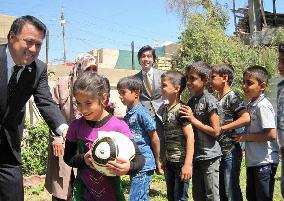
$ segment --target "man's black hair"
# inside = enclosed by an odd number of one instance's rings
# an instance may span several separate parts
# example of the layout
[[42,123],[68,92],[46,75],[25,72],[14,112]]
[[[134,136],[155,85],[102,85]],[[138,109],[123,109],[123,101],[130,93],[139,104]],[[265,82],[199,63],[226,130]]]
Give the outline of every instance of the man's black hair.
[[45,37],[47,28],[46,29],[46,25],[40,21],[40,20],[33,16],[27,15],[24,16],[22,16],[14,20],[14,21],[11,26],[11,27],[7,36],[8,39],[8,41],[11,34],[12,33],[16,36],[20,34],[22,31],[23,26],[28,23],[34,26],[40,31],[42,32],[44,37]]

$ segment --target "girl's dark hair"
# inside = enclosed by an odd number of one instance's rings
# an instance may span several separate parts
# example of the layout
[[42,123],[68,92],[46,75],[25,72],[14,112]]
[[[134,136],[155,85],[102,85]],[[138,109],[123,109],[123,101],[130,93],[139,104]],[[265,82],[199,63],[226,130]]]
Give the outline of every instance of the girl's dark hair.
[[40,21],[40,20],[33,16],[27,15],[26,16],[22,16],[16,19],[12,24],[9,32],[7,36],[8,40],[9,40],[11,33],[12,33],[17,36],[18,35],[22,32],[22,29],[24,25],[28,23],[34,26],[40,31],[42,32],[44,37],[45,37],[47,28],[46,29],[46,25]]
[[234,71],[233,67],[229,64],[218,64],[220,65],[216,65],[212,67],[212,70],[218,73],[219,77],[220,76],[228,75],[228,84],[230,87],[232,83],[234,78]]
[[172,85],[175,86],[180,86],[180,90],[179,93],[181,93],[184,89],[186,86],[186,80],[185,76],[181,72],[174,70],[170,70],[166,72],[161,75],[161,78],[165,78],[169,79]]
[[191,69],[192,69],[197,72],[201,79],[202,80],[204,80],[207,76],[208,78],[211,72],[211,68],[210,65],[204,62],[200,61],[193,63],[190,65],[186,67],[186,72],[190,70]]
[[142,90],[142,83],[140,79],[136,77],[132,76],[128,76],[130,77],[125,77],[119,80],[119,82],[117,84],[117,88],[118,90],[122,89],[126,89],[125,88],[130,90],[131,91],[137,91],[141,92]]
[[251,75],[256,78],[259,84],[261,84],[265,82],[267,84],[268,84],[268,80],[270,75],[269,74],[265,67],[257,65],[254,65],[249,67],[244,71],[243,76],[245,76],[247,74]]
[[144,46],[139,50],[137,55],[139,63],[140,63],[140,59],[143,53],[143,52],[148,51],[150,51],[148,50],[152,51],[153,61],[155,64],[156,60],[156,55],[155,51],[151,46],[147,45],[145,46]]
[[106,93],[109,98],[110,95],[110,83],[108,79],[109,78],[104,77],[106,76],[100,76],[103,78],[104,82],[104,93]]
[[106,92],[106,86],[105,88],[106,83],[105,78],[101,76],[96,73],[97,72],[89,71],[85,71],[77,78],[73,86],[73,92],[74,96],[80,91],[87,94],[91,95],[91,96],[100,99],[98,100],[102,100],[103,98],[103,96]]

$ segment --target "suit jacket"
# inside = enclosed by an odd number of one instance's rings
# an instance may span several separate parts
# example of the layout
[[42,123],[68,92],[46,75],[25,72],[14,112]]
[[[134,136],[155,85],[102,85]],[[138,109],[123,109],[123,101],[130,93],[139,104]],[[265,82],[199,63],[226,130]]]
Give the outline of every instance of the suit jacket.
[[[22,72],[17,84],[16,90],[12,97],[7,102],[7,86],[8,82],[7,75],[7,57],[6,52],[7,44],[0,45],[0,94],[1,92],[0,101],[0,133],[1,137],[6,137],[10,147],[16,159],[20,162],[20,149],[23,132],[25,112],[25,105],[32,95],[37,106],[42,116],[50,128],[55,132],[55,129],[66,121],[59,109],[53,100],[50,91],[48,84],[47,65],[41,61],[37,59],[29,65],[28,64]],[[3,153],[0,153],[0,158]]]
[[[143,80],[144,80],[142,70],[136,74],[134,76],[138,78],[142,81],[142,92],[140,96],[140,100],[145,107],[148,108],[151,113],[156,113],[160,119],[162,119],[161,118],[158,111],[162,103],[161,84],[161,76],[164,72],[164,71],[154,68],[153,69],[153,97],[151,97],[147,89],[146,84]],[[155,109],[154,110],[154,111],[151,110]]]

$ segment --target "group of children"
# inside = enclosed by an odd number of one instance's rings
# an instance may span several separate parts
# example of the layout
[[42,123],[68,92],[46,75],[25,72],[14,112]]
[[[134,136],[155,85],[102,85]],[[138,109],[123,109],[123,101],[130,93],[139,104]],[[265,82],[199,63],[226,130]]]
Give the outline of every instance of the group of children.
[[[89,168],[91,156],[89,150],[93,141],[98,137],[100,131],[116,131],[124,134],[134,141],[136,149],[136,157],[131,161],[119,159],[107,163],[108,167],[118,176],[126,174],[130,175],[131,184],[129,196],[129,201],[140,200],[149,200],[149,188],[154,172],[165,175],[167,190],[167,197],[169,201],[185,200],[189,199],[189,181],[192,177],[192,191],[193,199],[198,201],[211,200],[243,200],[239,182],[242,153],[240,142],[245,142],[245,151],[247,171],[246,199],[251,201],[260,200],[272,200],[274,187],[274,178],[278,163],[278,147],[276,139],[276,127],[274,111],[272,105],[264,95],[268,81],[268,73],[265,68],[257,65],[251,66],[244,71],[242,87],[245,97],[248,101],[247,106],[231,88],[234,77],[234,69],[228,64],[223,64],[210,67],[206,62],[195,62],[185,68],[185,75],[178,71],[170,70],[161,75],[161,90],[164,102],[159,111],[164,125],[164,139],[160,140],[156,130],[156,123],[152,115],[141,103],[139,99],[141,92],[142,81],[134,77],[125,77],[118,82],[117,87],[122,103],[127,106],[127,113],[123,120],[117,118],[106,112],[107,98],[102,77],[92,72],[86,72],[75,81],[73,91],[77,103],[77,107],[82,117],[72,122],[66,138],[64,159],[67,164],[78,169],[77,177],[74,185],[74,200],[125,200],[121,190],[119,177],[107,177]],[[182,103],[180,97],[183,90],[187,86],[190,93],[189,103]],[[164,153],[160,153],[161,141],[165,148]],[[207,90],[208,86],[215,92],[210,94]],[[244,132],[238,132],[241,127],[245,127]]]

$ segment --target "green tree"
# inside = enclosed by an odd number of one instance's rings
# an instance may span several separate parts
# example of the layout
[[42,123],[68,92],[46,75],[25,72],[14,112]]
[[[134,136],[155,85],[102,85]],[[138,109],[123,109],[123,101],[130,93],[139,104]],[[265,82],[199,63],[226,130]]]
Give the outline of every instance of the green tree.
[[268,46],[261,45],[257,46],[244,45],[240,38],[232,36],[228,36],[225,34],[225,30],[228,19],[227,15],[221,5],[214,5],[205,9],[204,12],[191,14],[190,16],[185,30],[180,37],[180,43],[181,47],[174,58],[174,67],[180,69],[184,69],[187,65],[196,61],[204,61],[211,65],[226,63],[231,64],[235,70],[235,81],[233,87],[241,94],[241,88],[242,76],[244,69],[251,65],[257,64],[260,65],[265,66],[271,75],[275,75],[278,60],[277,57],[277,47],[272,45]]

